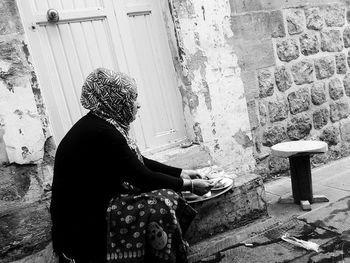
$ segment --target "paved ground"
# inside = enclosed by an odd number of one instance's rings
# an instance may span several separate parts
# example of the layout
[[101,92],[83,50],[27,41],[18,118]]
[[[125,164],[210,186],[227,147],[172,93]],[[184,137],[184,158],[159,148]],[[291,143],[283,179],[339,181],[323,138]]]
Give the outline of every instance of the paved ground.
[[[190,262],[248,262],[260,263],[271,262],[291,262],[300,263],[313,262],[317,263],[350,262],[350,158],[345,158],[322,167],[312,169],[313,187],[313,193],[326,195],[331,202],[325,203],[312,204],[312,211],[304,212],[298,205],[290,204],[281,204],[277,202],[279,198],[291,195],[291,183],[289,177],[282,178],[265,185],[269,216],[242,228],[215,237],[200,243],[192,247],[193,252],[190,258]],[[311,241],[321,246],[319,252],[309,251],[281,240],[281,236],[286,232],[300,239]]]

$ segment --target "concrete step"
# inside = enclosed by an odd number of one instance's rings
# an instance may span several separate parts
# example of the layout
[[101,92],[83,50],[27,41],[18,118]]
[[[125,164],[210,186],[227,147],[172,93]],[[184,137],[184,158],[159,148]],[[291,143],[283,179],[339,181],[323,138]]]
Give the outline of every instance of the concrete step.
[[[192,245],[212,236],[243,226],[257,219],[267,215],[267,205],[265,201],[265,192],[262,179],[259,175],[253,174],[242,174],[236,177],[232,176],[234,179],[234,184],[232,188],[221,196],[201,202],[191,204],[193,208],[197,210],[198,213],[185,234],[185,239]],[[230,176],[229,174],[225,174],[225,176]]]

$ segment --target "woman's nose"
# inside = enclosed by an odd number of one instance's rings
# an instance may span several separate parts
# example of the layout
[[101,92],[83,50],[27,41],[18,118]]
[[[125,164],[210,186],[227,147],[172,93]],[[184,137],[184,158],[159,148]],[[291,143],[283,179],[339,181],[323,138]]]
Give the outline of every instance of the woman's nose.
[[141,106],[137,101],[137,107],[136,105],[137,109],[139,109],[141,108]]

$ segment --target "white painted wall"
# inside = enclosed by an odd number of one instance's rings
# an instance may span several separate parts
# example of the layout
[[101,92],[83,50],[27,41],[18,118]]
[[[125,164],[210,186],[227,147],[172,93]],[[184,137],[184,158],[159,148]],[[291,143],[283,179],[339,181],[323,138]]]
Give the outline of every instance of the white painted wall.
[[[30,77],[29,66],[25,64],[24,55],[20,53],[22,41],[10,41],[6,44],[16,51],[11,54],[12,58],[4,59],[0,59],[0,71],[4,74],[13,74],[13,87],[11,88],[2,81],[0,83],[0,125],[2,141],[4,142],[3,147],[5,146],[5,150],[0,153],[8,156],[1,156],[1,161],[5,162],[21,164],[30,163],[36,163],[43,158],[45,138],[43,131],[43,126],[41,122],[33,92],[30,82]],[[22,64],[18,64],[19,58],[23,56]]]
[[[230,5],[228,0],[207,1],[203,0],[179,1],[173,0],[172,4],[179,46],[184,52],[183,61],[181,65],[183,73],[187,73],[191,82],[190,88],[198,97],[198,106],[191,108],[187,102],[187,106],[192,115],[187,117],[188,126],[191,130],[193,123],[199,123],[202,134],[204,146],[208,147],[215,161],[224,166],[231,166],[237,171],[246,171],[254,169],[255,162],[253,156],[252,146],[246,147],[237,142],[236,137],[241,134],[252,140],[244,89],[237,58],[233,49],[228,43],[229,38],[235,38],[230,28]],[[207,83],[208,89],[203,85],[203,81]]]

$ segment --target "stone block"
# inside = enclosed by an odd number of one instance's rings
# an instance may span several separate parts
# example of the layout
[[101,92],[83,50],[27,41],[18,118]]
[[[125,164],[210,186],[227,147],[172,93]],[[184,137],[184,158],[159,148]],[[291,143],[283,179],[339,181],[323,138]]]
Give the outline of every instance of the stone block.
[[268,69],[263,69],[258,72],[258,76],[259,94],[260,98],[264,98],[270,96],[274,93],[274,77],[272,72]]
[[350,142],[350,120],[345,120],[345,121],[341,123],[340,127],[340,131],[341,137],[344,141]]
[[312,155],[310,159],[312,165],[316,166],[323,165],[329,162],[330,158],[329,160],[329,155],[327,154],[314,154],[316,155]]
[[273,122],[280,121],[286,119],[288,116],[288,106],[286,102],[284,101],[271,101],[273,102],[269,102],[268,106],[270,121]]
[[350,51],[348,51],[347,58],[347,64],[350,68]]
[[26,64],[25,54],[22,49],[23,45],[20,39],[9,39],[11,40],[0,41],[0,61],[2,65],[7,65],[7,68],[3,67],[0,71],[0,80],[2,80],[10,91],[13,92],[15,86],[22,87],[24,82],[31,74],[31,69],[27,62]]
[[[261,39],[258,41],[254,41],[238,39],[232,40],[232,44],[236,52],[236,54],[239,59],[239,64],[241,68],[243,75],[247,71],[255,71],[256,69],[269,67],[275,65],[275,61],[274,50],[273,45],[271,39]],[[249,79],[253,78],[249,72]]]
[[346,15],[347,22],[350,23],[350,10],[347,10]]
[[331,29],[331,30],[321,32],[321,50],[325,52],[338,52],[343,50],[343,45],[342,36],[340,30]]
[[[21,202],[24,200],[28,203],[33,203],[42,198],[46,198],[48,192],[51,188],[53,172],[53,169],[55,150],[51,150],[54,146],[46,141],[44,148],[44,157],[39,165],[35,165],[31,164],[25,165],[11,164],[13,165],[0,166],[0,205],[5,202],[5,207],[7,203]],[[0,240],[0,248],[1,246],[1,238]]]
[[[327,156],[328,161],[332,161],[337,160],[343,157],[346,157],[350,155],[350,147],[348,143],[341,141],[339,141],[337,145],[330,145],[329,150],[326,154]],[[345,226],[343,223],[347,222],[346,217],[343,217],[342,223],[338,222],[338,226]],[[338,228],[338,229],[341,234],[342,230]],[[333,217],[332,221],[335,222],[334,219]],[[344,204],[345,206],[345,202],[343,202]],[[334,208],[333,205],[332,208]],[[339,215],[338,212],[337,215]],[[342,229],[345,230],[345,228]]]
[[339,141],[339,128],[337,127],[331,126],[325,128],[320,135],[320,139],[323,141],[327,142],[329,146],[333,145],[337,145]]
[[249,118],[250,124],[251,129],[254,130],[258,128],[259,126],[259,117],[257,113],[257,108],[258,106],[256,101],[255,99],[253,100],[247,101],[248,114]]
[[327,56],[319,58],[318,58],[314,60],[316,76],[317,79],[323,79],[328,78],[334,75],[335,71],[335,61],[333,57],[331,56]]
[[334,78],[329,81],[329,95],[331,99],[336,100],[337,100],[344,96],[343,86],[341,81],[337,78]]
[[276,125],[268,127],[263,133],[262,144],[265,146],[271,147],[272,146],[287,139],[287,137],[285,127],[280,124],[276,124]]
[[316,7],[313,7],[305,9],[306,23],[306,27],[309,29],[316,30],[320,30],[322,29],[324,25],[324,21],[320,8]]
[[350,27],[346,27],[343,32],[343,37],[344,47],[346,48],[350,47]]
[[280,66],[275,68],[275,77],[276,85],[279,91],[283,92],[289,89],[292,85],[292,77],[288,70],[283,66]]
[[252,174],[241,174],[234,180],[234,187],[219,197],[211,199],[204,202],[190,204],[198,213],[191,224],[185,235],[185,239],[192,245],[206,238],[222,232],[240,227],[262,216],[267,215],[267,209],[265,201],[265,192],[262,179],[260,176]]
[[0,35],[5,35],[15,33],[23,33],[23,29],[20,16],[18,10],[16,3],[16,1],[10,0],[2,0],[0,4]]
[[285,12],[286,19],[288,31],[289,34],[292,35],[302,33],[305,25],[304,14],[302,9],[286,9]]
[[276,47],[278,58],[282,61],[288,62],[295,59],[299,57],[299,49],[298,44],[296,39],[284,39],[286,40],[279,41],[276,43]]
[[0,253],[2,260],[1,262],[14,262],[14,261],[30,255],[42,250],[48,245],[51,240],[50,229],[51,231],[51,222],[48,207],[48,202],[43,200],[32,204],[18,204],[8,208],[7,210],[2,209],[0,217],[1,215],[0,233],[4,233],[0,241]]
[[269,173],[272,174],[280,174],[289,171],[289,159],[287,158],[283,158],[271,155],[269,157],[268,163]]
[[326,25],[330,27],[342,27],[345,23],[345,8],[344,6],[336,5],[328,5],[330,6],[326,6],[324,12],[324,17]]
[[178,0],[174,1],[173,2],[174,7],[176,10],[178,18],[183,19],[190,19],[195,17],[196,13],[195,7],[192,1],[176,1]]
[[0,201],[7,202],[19,201],[23,199],[26,195],[31,196],[39,196],[43,194],[43,190],[40,185],[36,190],[35,192],[31,192],[31,181],[35,178],[39,177],[38,173],[38,169],[37,165],[11,165],[7,166],[0,167]]
[[281,25],[284,26],[276,14],[278,13],[274,13],[275,17],[271,17],[271,14],[268,12],[252,12],[248,13],[233,15],[231,15],[231,28],[234,36],[241,39],[248,40],[255,40],[253,39],[259,40],[265,38],[271,38],[272,35],[279,35],[284,33],[278,32],[278,29]]
[[330,118],[332,122],[334,122],[347,118],[350,114],[350,108],[348,102],[344,101],[338,101],[334,103],[331,103],[330,106]]
[[278,10],[273,10],[275,11],[271,11],[270,15],[271,31],[272,31],[271,36],[275,38],[280,37],[285,37],[286,35],[286,31],[284,26],[283,15],[282,11]]
[[329,110],[326,108],[322,108],[314,111],[313,116],[313,124],[315,129],[320,129],[326,125],[327,125],[329,118]]
[[293,77],[295,84],[299,85],[307,83],[312,83],[314,80],[313,71],[314,73],[314,68],[312,62],[309,60],[303,60],[299,62],[298,62],[293,65],[291,69]]
[[304,87],[294,92],[291,92],[288,96],[289,107],[291,114],[296,114],[305,111],[309,109],[310,105],[309,91],[307,87]]
[[303,113],[299,114],[298,114],[291,118],[291,119],[287,124],[287,134],[291,140],[299,140],[309,135],[310,131],[312,127],[312,123],[310,118],[307,114]]
[[259,105],[259,113],[260,119],[260,123],[263,127],[267,122],[267,110],[265,105],[261,103]]
[[343,80],[343,84],[345,92],[345,93],[349,98],[350,96],[350,74],[346,74]]
[[306,56],[318,53],[320,48],[320,44],[317,35],[312,33],[306,33],[299,36],[300,45],[301,53]]
[[249,12],[252,11],[258,11],[262,10],[262,5],[260,0],[250,0],[246,1],[236,0],[229,1],[229,2],[231,6],[231,12],[236,14]]
[[4,127],[4,122],[3,118],[0,117],[0,166],[9,163],[9,159],[7,154],[5,141],[4,141],[3,137],[5,133],[5,129],[1,127]]
[[19,260],[11,263],[59,263],[58,260],[56,253],[54,253],[52,245],[52,242],[50,242],[45,248],[37,252]]
[[311,89],[311,100],[314,105],[320,105],[326,102],[326,98],[325,83],[323,82],[316,82],[312,84]]
[[340,53],[335,55],[336,71],[337,74],[346,74],[347,70],[346,61],[346,55],[344,53]]

